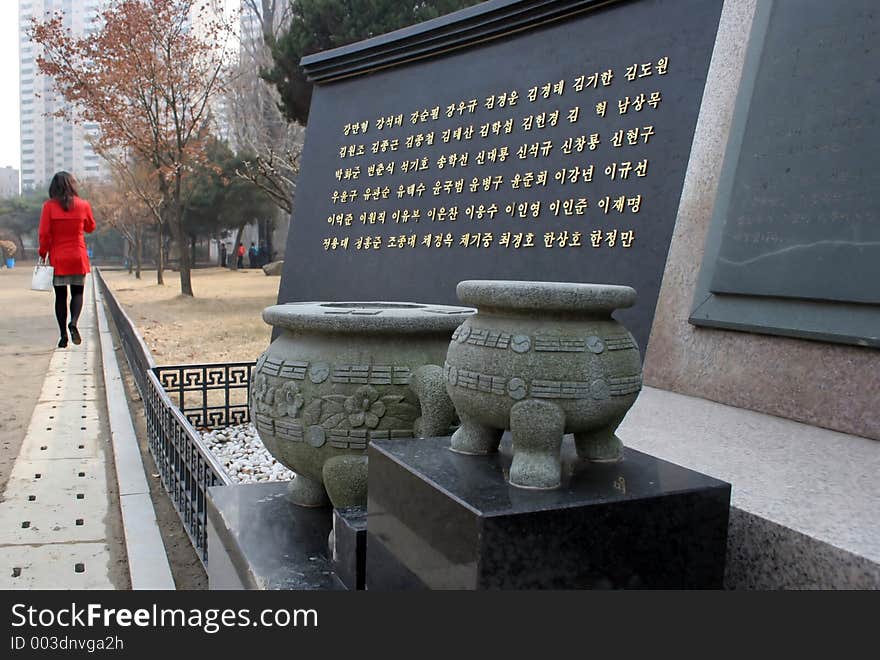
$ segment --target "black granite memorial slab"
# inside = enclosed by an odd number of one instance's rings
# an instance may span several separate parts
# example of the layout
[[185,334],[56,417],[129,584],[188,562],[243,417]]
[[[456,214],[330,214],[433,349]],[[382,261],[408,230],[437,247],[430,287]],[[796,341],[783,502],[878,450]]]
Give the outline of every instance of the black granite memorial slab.
[[691,320],[695,324],[880,347],[880,199],[878,116],[880,78],[871,73],[877,66],[880,19],[875,0],[848,0],[842,3],[807,0],[788,2],[769,0],[758,3],[739,92]]
[[455,302],[455,285],[463,279],[511,279],[594,282],[635,286],[640,295],[634,308],[617,313],[642,347],[646,346],[672,232],[721,8],[721,0],[559,0],[493,0],[460,12],[370,40],[303,58],[302,67],[315,84],[278,303],[312,300],[367,300]]
[[370,446],[366,585],[368,590],[431,589],[469,589],[721,588],[724,570],[731,485],[629,448],[622,462],[584,464],[576,460],[570,438],[564,445],[564,486],[552,491],[523,490],[507,485],[506,474],[510,464],[510,446],[506,440],[497,455],[475,457],[451,453],[448,438],[375,441]]
[[363,590],[365,583],[366,542],[366,534],[367,512],[365,507],[351,507],[333,510],[333,533],[331,543],[331,558],[334,571],[343,584],[350,590]]
[[294,505],[287,498],[288,483],[280,482],[213,487],[208,490],[208,573],[210,589],[305,590],[341,590],[345,588],[333,572],[328,550],[328,541],[332,525],[332,512],[330,508],[305,508]]

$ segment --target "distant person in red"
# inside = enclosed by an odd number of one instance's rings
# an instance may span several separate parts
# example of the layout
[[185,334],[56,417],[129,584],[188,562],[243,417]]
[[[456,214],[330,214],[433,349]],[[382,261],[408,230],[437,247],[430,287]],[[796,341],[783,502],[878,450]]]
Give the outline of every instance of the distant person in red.
[[245,253],[245,248],[243,244],[239,244],[237,255],[237,269],[243,269],[243,260]]
[[[54,269],[55,312],[60,331],[59,349],[68,346],[68,330],[74,344],[81,344],[81,337],[76,326],[82,309],[85,277],[91,270],[85,242],[84,233],[91,233],[96,226],[89,202],[79,198],[75,178],[70,174],[63,171],[55,174],[49,188],[49,199],[43,205],[39,228],[39,254],[42,259],[48,254],[49,260]],[[70,323],[67,325],[67,309],[68,285],[70,289]]]

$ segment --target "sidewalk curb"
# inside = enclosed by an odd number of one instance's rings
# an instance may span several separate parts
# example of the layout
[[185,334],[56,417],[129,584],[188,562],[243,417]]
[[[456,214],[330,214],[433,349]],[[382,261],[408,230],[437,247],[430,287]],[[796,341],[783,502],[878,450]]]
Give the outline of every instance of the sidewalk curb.
[[104,308],[104,300],[99,288],[91,277],[96,311],[114,461],[119,489],[120,504],[132,590],[175,590],[175,585],[152,503],[135,432],[129,411],[126,394],[113,345],[113,338]]

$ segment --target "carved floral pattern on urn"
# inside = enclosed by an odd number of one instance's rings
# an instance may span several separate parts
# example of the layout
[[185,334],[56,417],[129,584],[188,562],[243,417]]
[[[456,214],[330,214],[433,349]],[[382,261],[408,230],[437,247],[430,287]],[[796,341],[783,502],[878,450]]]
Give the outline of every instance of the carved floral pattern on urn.
[[300,391],[296,382],[289,380],[276,389],[274,393],[274,399],[273,416],[278,417],[288,416],[295,419],[304,403],[304,398]]
[[473,309],[405,303],[297,303],[266,308],[262,318],[281,332],[254,366],[251,394],[251,412],[261,438],[274,457],[297,474],[290,487],[292,501],[303,506],[319,506],[331,501],[337,508],[366,504],[366,447],[372,439],[412,437],[417,434],[436,436],[449,434],[456,413],[446,393],[442,364],[451,334]]
[[381,396],[375,388],[368,386],[361,386],[351,396],[339,395],[326,395],[312,401],[303,411],[303,422],[308,426],[319,425],[328,430],[338,428],[358,429],[360,428],[375,429],[381,425],[387,428],[399,429],[411,427],[419,415],[418,401],[410,402],[405,400],[405,395],[392,394]]
[[369,386],[364,386],[357,389],[354,394],[346,399],[344,405],[345,409],[348,414],[348,420],[353,429],[363,426],[373,429],[377,427],[381,418],[385,413],[385,404],[379,400],[379,394],[375,389]]
[[252,403],[253,409],[260,413],[270,414],[272,410],[272,404],[274,400],[274,388],[271,387],[269,379],[265,374],[257,373],[254,379],[251,390]]

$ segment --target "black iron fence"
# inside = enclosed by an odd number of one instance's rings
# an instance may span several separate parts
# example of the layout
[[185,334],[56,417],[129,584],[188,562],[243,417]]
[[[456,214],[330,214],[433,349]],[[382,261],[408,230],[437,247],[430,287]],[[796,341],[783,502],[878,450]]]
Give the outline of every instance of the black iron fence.
[[100,269],[94,268],[94,274],[96,281],[100,287],[102,295],[121,341],[123,350],[132,372],[137,387],[142,398],[146,400],[147,385],[146,374],[156,366],[155,362],[149,350],[130,319],[112,293],[101,275]]
[[184,413],[177,407],[161,384],[157,372],[163,368],[159,367],[146,373],[148,386],[146,395],[143,397],[149,446],[162,481],[201,560],[207,566],[207,488],[219,485],[228,485],[232,482],[221,465],[203,443],[201,436]]
[[247,399],[253,363],[157,366],[131,320],[121,307],[96,268],[95,275],[119,337],[144,405],[149,447],[162,481],[202,562],[207,566],[207,487],[232,484],[222,466],[204,444],[199,431],[249,422]]

